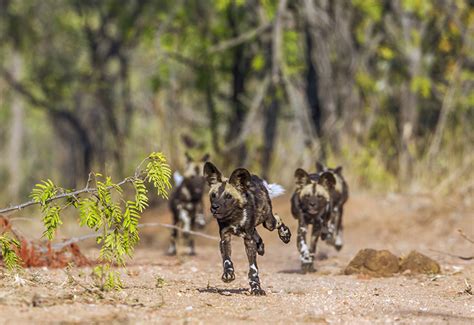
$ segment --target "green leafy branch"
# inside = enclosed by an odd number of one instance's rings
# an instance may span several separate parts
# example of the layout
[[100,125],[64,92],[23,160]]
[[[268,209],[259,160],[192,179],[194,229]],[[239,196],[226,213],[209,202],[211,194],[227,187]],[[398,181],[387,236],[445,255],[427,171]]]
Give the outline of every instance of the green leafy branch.
[[[158,195],[164,198],[168,198],[168,191],[171,187],[170,179],[171,170],[163,153],[152,153],[140,163],[133,176],[127,178],[115,184],[110,177],[97,173],[91,173],[84,189],[72,191],[57,186],[49,179],[36,185],[31,194],[32,201],[21,205],[0,211],[6,212],[21,209],[32,204],[40,204],[45,228],[43,236],[51,240],[62,223],[61,214],[63,210],[71,206],[79,211],[79,224],[100,233],[97,238],[97,243],[101,245],[99,259],[106,264],[97,267],[94,271],[102,284],[102,289],[116,289],[122,286],[118,272],[110,271],[110,264],[125,266],[125,257],[131,257],[135,247],[139,240],[138,225],[141,214],[149,205],[146,182],[148,182],[155,188]],[[127,184],[131,184],[134,191],[134,196],[126,200],[123,187]],[[66,201],[64,205],[57,204],[62,200]],[[6,244],[1,247],[11,247]]]
[[6,268],[10,271],[20,268],[20,259],[14,250],[20,248],[20,243],[14,238],[10,237],[8,233],[3,233],[5,234],[0,235],[0,249],[4,264]]

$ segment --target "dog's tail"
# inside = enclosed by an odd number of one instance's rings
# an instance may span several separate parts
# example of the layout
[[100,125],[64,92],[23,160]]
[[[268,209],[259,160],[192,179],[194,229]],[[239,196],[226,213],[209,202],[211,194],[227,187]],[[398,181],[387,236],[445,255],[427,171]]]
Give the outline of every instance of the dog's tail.
[[173,174],[174,182],[176,187],[180,185],[183,181],[184,177],[178,172],[180,171],[175,171]]
[[263,181],[264,185],[269,193],[270,199],[272,199],[282,195],[285,193],[285,189],[280,185],[275,183],[269,184],[265,181]]

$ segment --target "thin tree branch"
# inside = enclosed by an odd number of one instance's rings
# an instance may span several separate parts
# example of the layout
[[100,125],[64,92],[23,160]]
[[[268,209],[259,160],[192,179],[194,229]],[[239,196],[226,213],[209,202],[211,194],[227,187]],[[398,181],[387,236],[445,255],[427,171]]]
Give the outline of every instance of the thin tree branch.
[[[155,227],[159,227],[171,229],[175,229],[183,233],[204,238],[211,240],[217,241],[221,240],[218,237],[195,231],[190,231],[192,230],[187,231],[177,226],[168,224],[158,223],[143,223],[136,226],[139,228]],[[52,245],[52,250],[60,250],[69,245],[75,243],[89,239],[98,237],[102,235],[102,231],[98,233],[93,233],[78,237],[71,238],[63,242]]]
[[272,23],[270,22],[262,25],[244,33],[236,37],[222,42],[211,47],[208,52],[209,54],[213,54],[224,51],[237,46],[251,40],[261,34],[271,29]]
[[462,229],[458,229],[459,234],[460,232],[461,237],[462,237],[471,243],[474,244],[474,240],[470,238],[464,233]]
[[445,255],[467,261],[470,260],[474,260],[474,256],[462,256],[453,254],[446,252],[433,249],[430,249],[430,251],[431,251]]

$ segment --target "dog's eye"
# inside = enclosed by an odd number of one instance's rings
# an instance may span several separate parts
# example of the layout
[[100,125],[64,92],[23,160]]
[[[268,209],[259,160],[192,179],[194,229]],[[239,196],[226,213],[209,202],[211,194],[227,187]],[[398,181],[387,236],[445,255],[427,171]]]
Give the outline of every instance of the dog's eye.
[[214,199],[217,197],[216,193],[214,192],[211,193],[211,198]]
[[225,199],[229,200],[233,197],[228,193],[226,193],[224,197],[225,197]]

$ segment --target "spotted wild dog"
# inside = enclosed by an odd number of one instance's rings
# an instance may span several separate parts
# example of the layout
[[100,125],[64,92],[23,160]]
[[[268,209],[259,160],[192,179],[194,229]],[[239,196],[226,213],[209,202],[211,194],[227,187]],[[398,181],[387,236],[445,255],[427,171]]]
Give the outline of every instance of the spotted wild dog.
[[[332,203],[330,194],[335,185],[336,181],[333,175],[328,172],[308,174],[305,170],[298,168],[295,172],[296,189],[291,199],[291,206],[292,214],[298,222],[297,246],[300,256],[302,271],[307,272],[314,271],[313,264],[317,242],[324,228],[329,220],[332,208]],[[310,224],[312,225],[310,243],[308,248],[306,236]]]
[[342,166],[339,166],[333,169],[327,167],[318,161],[316,164],[317,172],[320,173],[328,172],[332,174],[336,181],[333,191],[330,193],[332,201],[332,209],[331,216],[328,223],[327,233],[322,233],[322,238],[329,244],[335,247],[338,251],[342,249],[343,245],[343,208],[349,197],[349,192],[347,183],[342,174]]
[[[209,154],[204,155],[200,160],[196,161],[186,152],[187,160],[185,170],[182,176],[177,171],[174,175],[175,183],[175,187],[170,196],[169,203],[169,207],[173,216],[173,225],[183,228],[184,232],[183,237],[185,239],[189,255],[195,255],[194,241],[191,235],[186,231],[192,230],[196,227],[203,228],[206,223],[204,215],[203,202],[203,196],[205,184],[205,180],[202,172],[204,163],[209,159]],[[167,253],[170,255],[176,255],[176,243],[178,236],[178,230],[173,228],[170,243]]]
[[279,216],[272,212],[271,198],[283,194],[284,190],[280,185],[267,183],[255,175],[251,175],[248,170],[241,168],[234,170],[229,179],[225,178],[213,163],[207,162],[204,167],[204,174],[210,187],[209,193],[212,213],[218,224],[220,235],[220,249],[223,261],[223,271],[222,280],[229,283],[235,279],[234,268],[231,259],[231,236],[235,235],[243,238],[249,263],[249,270],[248,275],[250,287],[250,293],[254,295],[265,295],[265,291],[261,288],[256,258],[256,254],[264,255],[264,244],[256,229],[257,226],[261,224],[270,231],[277,229],[280,238],[285,244],[290,241],[291,233],[288,227],[284,225]]

